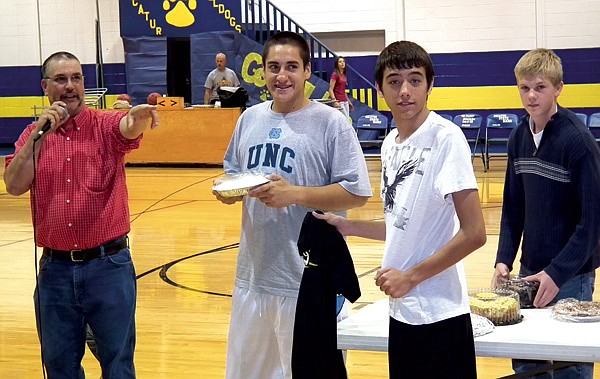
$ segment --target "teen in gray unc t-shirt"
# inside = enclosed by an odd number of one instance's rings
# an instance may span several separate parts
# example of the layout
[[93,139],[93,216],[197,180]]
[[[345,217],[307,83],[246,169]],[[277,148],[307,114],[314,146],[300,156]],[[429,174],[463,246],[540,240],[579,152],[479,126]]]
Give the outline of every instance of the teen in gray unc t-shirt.
[[[249,108],[240,117],[224,159],[224,168],[226,173],[249,172],[276,173],[293,185],[306,186],[323,186],[337,182],[346,190],[358,196],[372,196],[365,159],[354,129],[341,112],[328,106],[315,102],[298,111],[286,114],[276,113],[271,110],[271,100]],[[257,199],[247,196],[243,199],[242,228],[236,276],[236,285],[254,291],[280,296],[297,297],[304,264],[296,245],[304,215],[311,209],[295,205],[283,208],[269,208]]]

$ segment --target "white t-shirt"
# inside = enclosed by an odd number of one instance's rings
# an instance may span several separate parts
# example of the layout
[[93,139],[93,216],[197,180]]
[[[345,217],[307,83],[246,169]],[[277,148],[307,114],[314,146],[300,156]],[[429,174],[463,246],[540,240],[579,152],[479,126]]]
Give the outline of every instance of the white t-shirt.
[[[455,235],[460,227],[453,203],[452,194],[461,190],[478,188],[472,166],[470,149],[464,135],[458,126],[431,111],[425,122],[405,141],[399,144],[394,141],[398,133],[396,129],[391,131],[382,145],[382,180],[381,184],[386,226],[386,241],[382,267],[391,267],[404,271],[414,266],[435,253]],[[390,316],[402,322],[415,325],[429,324],[470,312],[464,267],[459,263],[421,283],[401,299],[390,298]]]
[[544,129],[542,129],[539,133],[535,133],[535,126],[534,122],[532,118],[530,118],[529,124],[530,128],[536,148],[540,147],[539,146],[543,135]]

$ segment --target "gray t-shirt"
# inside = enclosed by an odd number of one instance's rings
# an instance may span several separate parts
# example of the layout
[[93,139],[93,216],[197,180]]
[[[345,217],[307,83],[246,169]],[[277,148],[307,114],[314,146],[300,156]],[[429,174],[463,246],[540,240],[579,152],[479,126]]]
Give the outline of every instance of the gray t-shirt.
[[226,67],[224,71],[220,71],[217,69],[212,70],[207,77],[205,84],[205,88],[212,90],[210,100],[217,99],[218,101],[219,97],[217,91],[218,87],[230,86],[237,87],[241,85],[234,71]]
[[[314,102],[299,111],[286,114],[276,113],[271,110],[272,100],[251,107],[242,114],[238,122],[224,159],[224,168],[227,173],[246,172],[261,172],[265,174],[277,173],[293,185],[308,186],[323,186],[337,182],[349,192],[361,196],[372,196],[366,163],[355,132],[341,112],[325,105]],[[236,285],[257,292],[280,296],[297,297],[304,264],[298,253],[297,242],[303,218],[310,209],[295,205],[284,208],[269,208],[255,198],[245,196],[243,203],[242,228],[236,275]]]

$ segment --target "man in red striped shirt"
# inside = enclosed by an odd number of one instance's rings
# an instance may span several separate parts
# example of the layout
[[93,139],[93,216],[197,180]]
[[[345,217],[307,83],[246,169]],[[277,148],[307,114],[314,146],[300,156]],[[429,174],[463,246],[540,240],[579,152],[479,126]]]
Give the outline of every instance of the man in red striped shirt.
[[130,224],[124,162],[124,155],[139,146],[143,131],[158,126],[156,106],[138,105],[125,112],[108,112],[87,108],[84,101],[84,78],[79,60],[69,52],[56,52],[42,64],[42,87],[51,104],[36,121],[26,128],[15,144],[15,153],[6,157],[4,179],[8,193],[19,196],[30,190],[30,195],[36,245],[43,248],[35,297],[35,306],[43,360],[49,378],[84,378],[81,362],[85,350],[86,324],[90,326],[95,336],[103,378],[135,378],[133,359],[135,338],[136,278],[127,240]]

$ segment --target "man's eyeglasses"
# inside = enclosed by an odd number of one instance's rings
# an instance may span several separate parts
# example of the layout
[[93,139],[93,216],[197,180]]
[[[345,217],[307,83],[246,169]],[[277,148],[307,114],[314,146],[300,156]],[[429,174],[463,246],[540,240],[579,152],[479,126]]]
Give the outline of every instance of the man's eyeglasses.
[[72,84],[77,85],[81,84],[83,82],[84,76],[79,74],[75,74],[70,77],[70,78],[66,76],[60,75],[53,78],[48,77],[44,78],[47,79],[52,80],[55,84],[63,86],[67,84],[70,80]]

